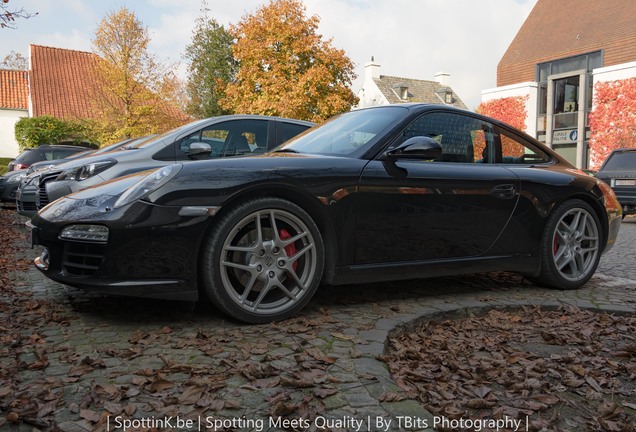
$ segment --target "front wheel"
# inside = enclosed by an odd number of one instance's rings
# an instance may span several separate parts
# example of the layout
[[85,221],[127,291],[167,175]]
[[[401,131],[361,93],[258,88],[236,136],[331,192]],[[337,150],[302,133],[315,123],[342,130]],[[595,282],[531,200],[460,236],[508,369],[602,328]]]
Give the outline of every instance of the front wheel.
[[586,283],[593,275],[598,265],[601,253],[601,229],[598,217],[590,205],[578,199],[565,202],[556,208],[548,220],[542,241],[542,248],[541,271],[538,282],[553,288],[562,289],[576,289]]
[[211,301],[225,313],[239,320],[251,323],[262,323],[281,320],[290,317],[306,305],[317,289],[323,272],[324,250],[321,235],[314,221],[303,209],[288,201],[275,198],[263,198],[246,202],[232,209],[218,221],[205,242],[202,254],[202,273],[205,290]]

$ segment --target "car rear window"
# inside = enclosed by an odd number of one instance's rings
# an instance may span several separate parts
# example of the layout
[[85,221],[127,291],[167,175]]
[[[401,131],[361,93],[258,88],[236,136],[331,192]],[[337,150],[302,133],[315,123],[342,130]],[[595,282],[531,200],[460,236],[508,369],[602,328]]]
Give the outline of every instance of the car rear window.
[[631,152],[621,152],[613,153],[608,159],[605,163],[602,168],[603,171],[623,171],[634,170],[636,166],[636,151]]
[[31,164],[40,160],[37,153],[32,149],[27,149],[17,157],[14,161],[14,162],[18,163],[22,163]]

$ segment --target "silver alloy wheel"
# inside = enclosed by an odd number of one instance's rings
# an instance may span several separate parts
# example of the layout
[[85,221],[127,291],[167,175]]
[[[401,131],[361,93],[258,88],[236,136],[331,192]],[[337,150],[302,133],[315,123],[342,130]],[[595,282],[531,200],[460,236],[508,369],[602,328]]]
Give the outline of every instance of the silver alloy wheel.
[[306,224],[299,217],[285,210],[271,208],[252,212],[237,223],[228,234],[223,243],[219,264],[221,280],[225,291],[236,305],[253,314],[271,315],[287,311],[304,298],[310,289],[316,275],[318,263],[315,240]]
[[552,258],[556,269],[563,278],[570,281],[578,281],[586,278],[595,267],[600,246],[598,227],[592,215],[583,208],[575,207],[564,213],[558,221],[553,237],[552,248]]

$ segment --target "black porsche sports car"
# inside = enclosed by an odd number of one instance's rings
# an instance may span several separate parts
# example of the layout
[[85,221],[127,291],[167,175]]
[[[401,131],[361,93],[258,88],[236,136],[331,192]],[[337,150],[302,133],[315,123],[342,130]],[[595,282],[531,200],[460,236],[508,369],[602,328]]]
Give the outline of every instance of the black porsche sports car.
[[620,226],[621,209],[610,186],[575,169],[559,155],[527,135],[497,121],[471,112],[440,105],[402,104],[351,111],[311,129],[265,155],[174,164],[115,180],[65,197],[46,206],[33,219],[32,240],[46,249],[34,262],[45,275],[64,284],[112,294],[195,301],[204,294],[226,314],[253,324],[283,319],[300,311],[322,283],[343,284],[501,270],[519,272],[535,282],[559,289],[574,289],[586,283],[595,271],[601,254],[613,246]]

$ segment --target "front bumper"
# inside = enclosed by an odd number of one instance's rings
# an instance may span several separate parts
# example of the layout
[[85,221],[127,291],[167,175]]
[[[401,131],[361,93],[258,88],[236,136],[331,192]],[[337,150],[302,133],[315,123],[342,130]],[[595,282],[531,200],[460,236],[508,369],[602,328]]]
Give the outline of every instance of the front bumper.
[[[199,248],[210,221],[209,216],[179,216],[180,207],[158,206],[143,202],[137,202],[117,210],[106,210],[111,204],[112,197],[103,197],[100,202],[91,203],[84,200],[64,198],[40,211],[32,220],[34,243],[45,247],[43,254],[35,260],[36,267],[48,277],[58,282],[83,289],[108,294],[187,301],[198,300],[198,270]],[[90,224],[107,226],[109,234],[107,242],[101,242],[60,239],[63,228],[73,224]]]
[[27,186],[26,187],[18,188],[15,199],[18,213],[25,216],[31,217],[37,213],[37,204],[36,202],[38,190],[35,186]]
[[11,183],[2,181],[4,182],[0,182],[0,202],[14,203],[16,199],[16,193],[19,183]]

